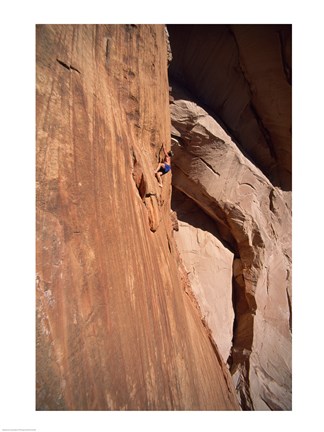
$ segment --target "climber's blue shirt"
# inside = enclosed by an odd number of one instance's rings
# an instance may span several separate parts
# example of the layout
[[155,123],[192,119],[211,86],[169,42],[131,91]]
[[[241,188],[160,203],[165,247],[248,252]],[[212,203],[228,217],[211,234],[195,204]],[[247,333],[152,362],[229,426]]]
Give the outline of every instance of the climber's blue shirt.
[[171,170],[171,166],[165,163],[164,162],[165,168],[164,166],[163,173],[165,174]]

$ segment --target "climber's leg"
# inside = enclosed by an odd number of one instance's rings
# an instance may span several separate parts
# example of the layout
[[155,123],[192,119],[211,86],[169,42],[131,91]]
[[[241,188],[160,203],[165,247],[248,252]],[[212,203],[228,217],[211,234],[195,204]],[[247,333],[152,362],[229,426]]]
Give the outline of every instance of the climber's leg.
[[162,172],[156,172],[155,175],[158,181],[160,187],[162,188],[163,186],[162,180],[161,175],[162,177]]
[[162,167],[164,170],[165,166],[164,163],[159,163],[157,169],[155,171],[156,174]]

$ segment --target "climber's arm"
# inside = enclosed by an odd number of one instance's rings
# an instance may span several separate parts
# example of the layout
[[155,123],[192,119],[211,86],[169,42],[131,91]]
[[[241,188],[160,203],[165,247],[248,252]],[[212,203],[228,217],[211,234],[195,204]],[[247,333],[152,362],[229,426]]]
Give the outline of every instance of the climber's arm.
[[163,149],[165,156],[168,156],[168,154],[165,147],[165,145],[163,142]]
[[158,166],[154,172],[157,173],[163,164],[161,163],[159,163]]

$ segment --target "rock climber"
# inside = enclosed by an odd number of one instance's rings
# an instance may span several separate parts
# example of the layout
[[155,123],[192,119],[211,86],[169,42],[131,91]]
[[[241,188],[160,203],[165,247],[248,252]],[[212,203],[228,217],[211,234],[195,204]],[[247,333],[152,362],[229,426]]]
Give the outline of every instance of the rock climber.
[[171,149],[168,153],[166,150],[164,143],[163,142],[164,160],[162,163],[159,163],[157,168],[155,171],[155,175],[161,188],[163,187],[162,178],[160,178],[171,170],[171,158],[174,154]]

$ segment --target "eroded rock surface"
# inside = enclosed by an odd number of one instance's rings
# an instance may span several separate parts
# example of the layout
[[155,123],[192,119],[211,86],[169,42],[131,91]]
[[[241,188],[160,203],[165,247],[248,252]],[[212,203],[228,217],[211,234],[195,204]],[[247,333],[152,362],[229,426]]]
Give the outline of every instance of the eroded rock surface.
[[[291,409],[291,216],[290,195],[273,186],[264,174],[246,158],[219,124],[194,102],[176,97],[171,105],[172,131],[179,143],[174,142],[172,149],[175,153],[173,175],[173,185],[187,196],[215,221],[219,237],[234,252],[233,273],[233,301],[235,313],[235,320],[232,353],[230,361],[231,369],[242,407],[246,409],[264,410]],[[214,256],[209,263],[209,267],[218,265],[222,262]],[[217,333],[229,330],[217,328],[214,337],[217,344]],[[186,244],[181,240],[180,248],[186,249]],[[199,254],[194,244],[191,252]],[[190,233],[186,240],[191,241]]]
[[175,188],[172,195],[172,208],[177,210],[179,228],[175,237],[179,251],[187,272],[191,287],[201,309],[202,317],[212,332],[215,342],[224,361],[226,363],[231,353],[233,334],[234,313],[232,299],[232,286],[234,254],[221,243],[215,222],[210,218],[190,199]]
[[[219,358],[198,313],[185,288],[187,283],[176,249],[170,215],[171,178],[165,175],[162,192],[153,176],[163,142],[169,147],[170,135],[169,90],[167,74],[167,46],[164,25],[38,25],[37,30],[37,160],[37,228],[36,251],[37,267],[36,406],[37,410],[136,410],[195,409],[230,410],[239,408],[229,373]],[[280,196],[273,196],[277,201],[276,208],[281,205]]]

